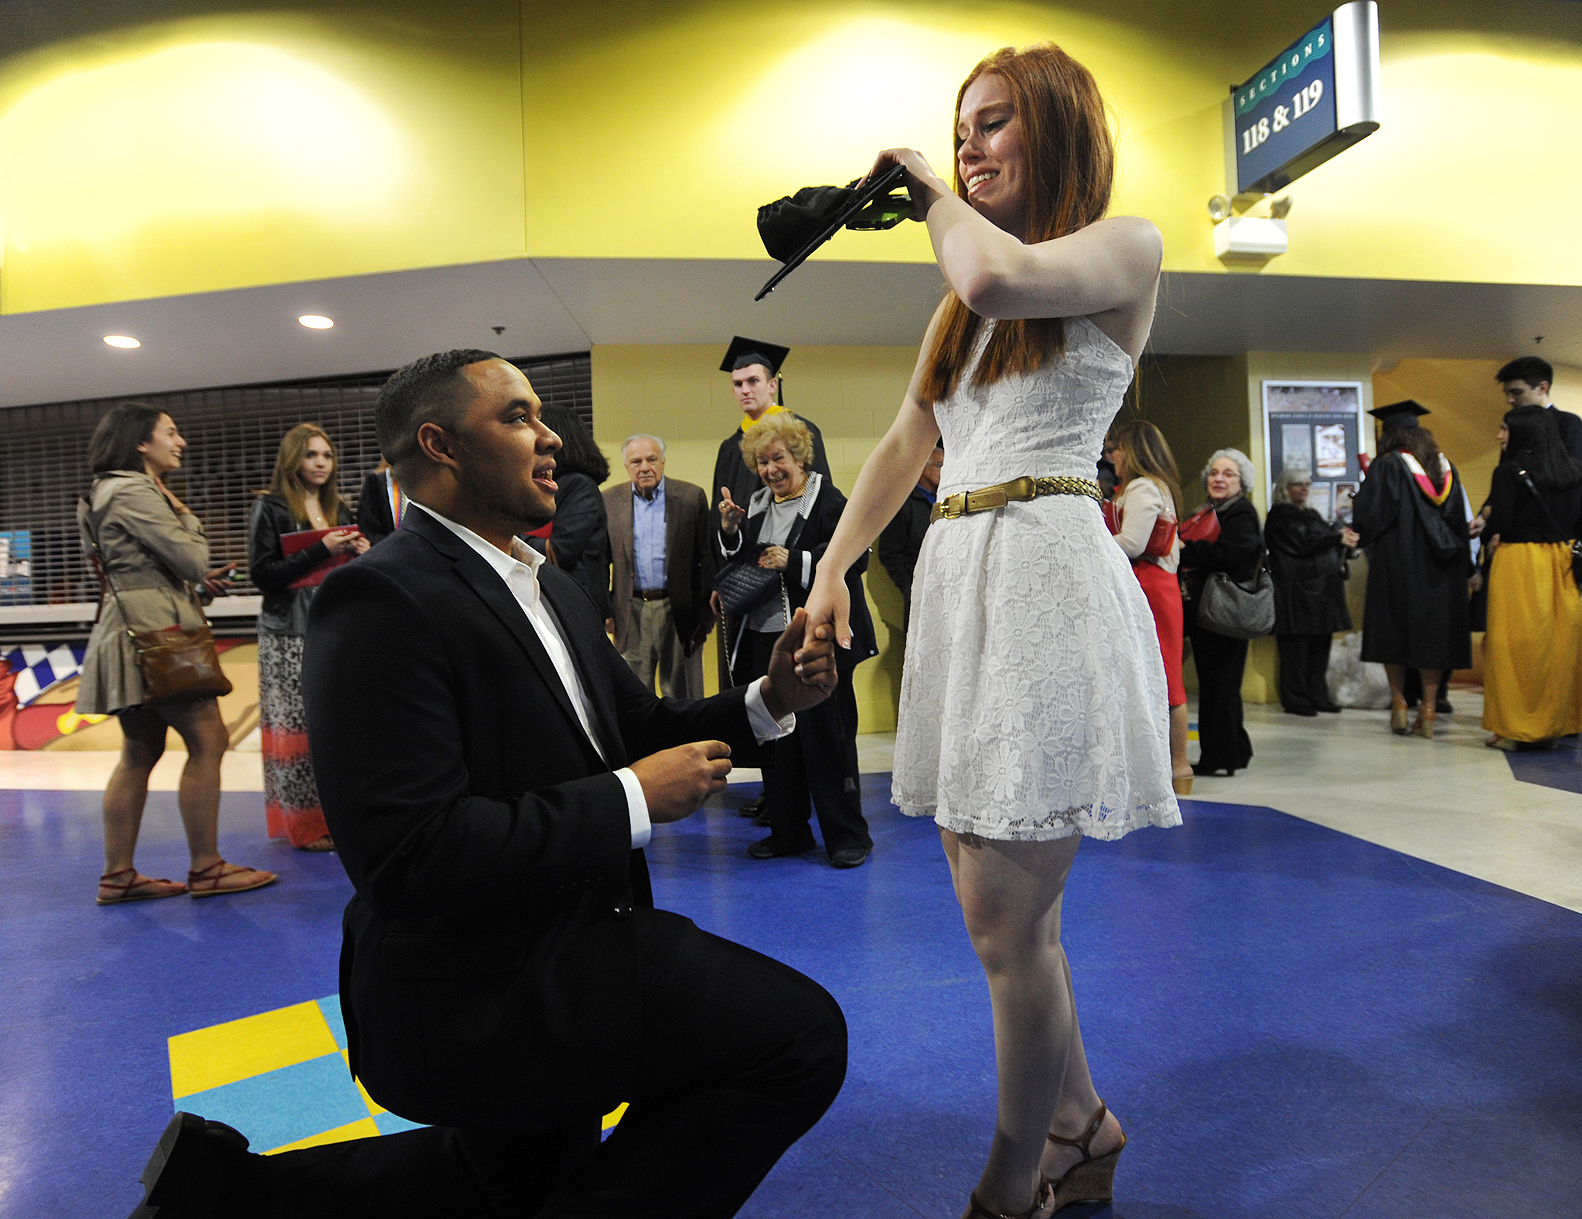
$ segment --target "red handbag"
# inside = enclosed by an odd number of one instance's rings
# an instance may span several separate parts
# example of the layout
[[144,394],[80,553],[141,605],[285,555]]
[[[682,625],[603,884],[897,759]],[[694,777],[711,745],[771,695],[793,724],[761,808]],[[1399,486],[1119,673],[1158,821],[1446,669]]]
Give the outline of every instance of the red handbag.
[[1179,536],[1183,542],[1194,541],[1212,542],[1217,540],[1220,534],[1220,522],[1212,505],[1205,505],[1182,522],[1179,527]]

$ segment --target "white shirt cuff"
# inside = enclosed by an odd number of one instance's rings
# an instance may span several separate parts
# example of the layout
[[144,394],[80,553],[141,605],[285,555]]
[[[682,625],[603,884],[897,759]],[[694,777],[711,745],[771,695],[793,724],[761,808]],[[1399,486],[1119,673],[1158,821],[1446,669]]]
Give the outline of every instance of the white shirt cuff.
[[796,726],[795,713],[789,713],[778,721],[769,713],[763,699],[762,688],[767,676],[749,685],[745,698],[745,704],[750,726],[760,744],[780,738],[793,732]]
[[802,555],[802,570],[801,583],[803,588],[810,588],[812,576],[812,557],[811,552],[804,551]]
[[[716,537],[722,554],[727,557],[734,556],[741,548],[743,540],[742,534],[739,528],[734,535],[726,535],[722,532]],[[734,545],[727,547],[726,542],[726,536],[734,537]]]
[[631,849],[639,849],[647,845],[651,838],[652,827],[645,796],[639,781],[630,768],[623,768],[614,772],[624,788],[627,797],[631,831]]

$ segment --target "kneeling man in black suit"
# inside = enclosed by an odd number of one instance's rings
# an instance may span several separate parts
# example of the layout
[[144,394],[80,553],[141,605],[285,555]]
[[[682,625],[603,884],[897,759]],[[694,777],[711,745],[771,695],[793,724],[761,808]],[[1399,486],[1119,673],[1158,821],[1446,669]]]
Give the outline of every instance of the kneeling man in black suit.
[[[516,539],[554,516],[556,436],[539,420],[539,400],[519,369],[486,351],[430,355],[396,372],[382,390],[375,419],[381,448],[412,501],[401,527],[373,551],[330,575],[313,601],[303,672],[312,756],[326,818],[356,893],[346,909],[339,980],[352,1068],[376,1102],[427,1129],[261,1157],[231,1128],[178,1113],[143,1174],[148,1200],[133,1214],[178,1219],[194,1216],[733,1216],[778,1159],[828,1108],[845,1078],[846,1028],[837,1004],[820,986],[790,968],[654,908],[642,849],[653,823],[681,820],[723,786],[733,750],[748,758],[834,688],[833,644],[804,647],[801,616],[785,631],[763,680],[704,700],[659,700],[631,674],[580,586]],[[600,1118],[626,1101],[631,1108],[602,1144]]]

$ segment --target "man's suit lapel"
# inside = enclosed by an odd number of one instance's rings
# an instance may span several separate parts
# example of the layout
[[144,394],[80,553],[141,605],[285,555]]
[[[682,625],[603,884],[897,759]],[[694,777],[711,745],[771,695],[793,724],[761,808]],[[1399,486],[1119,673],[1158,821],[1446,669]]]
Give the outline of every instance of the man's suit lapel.
[[[420,508],[407,512],[402,527],[416,530],[453,562],[457,575],[469,585],[526,653],[563,714],[574,728],[586,738],[561,678],[537,634],[517,601],[499,575],[469,546],[438,521]],[[589,741],[590,754],[596,759],[598,754]]]
[[680,544],[681,532],[681,513],[678,497],[672,493],[672,488],[667,485],[665,507],[665,572],[667,589],[672,589],[671,570],[679,572],[683,569],[673,565]]
[[551,581],[540,580],[540,591],[560,624],[586,692],[593,705],[595,731],[599,734],[605,757],[613,770],[626,766],[626,752],[619,728],[612,688],[599,657],[591,649],[607,644],[602,632],[596,639],[571,627],[576,608],[566,599],[577,594],[560,587],[551,587]]

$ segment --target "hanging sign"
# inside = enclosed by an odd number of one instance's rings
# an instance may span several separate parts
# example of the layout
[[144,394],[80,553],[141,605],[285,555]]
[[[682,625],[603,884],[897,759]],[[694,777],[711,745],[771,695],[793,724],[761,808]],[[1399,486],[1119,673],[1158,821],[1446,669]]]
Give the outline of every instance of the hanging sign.
[[1231,170],[1233,194],[1259,194],[1277,191],[1379,128],[1377,7],[1373,0],[1356,0],[1340,7],[1231,93],[1227,108],[1227,168]]

